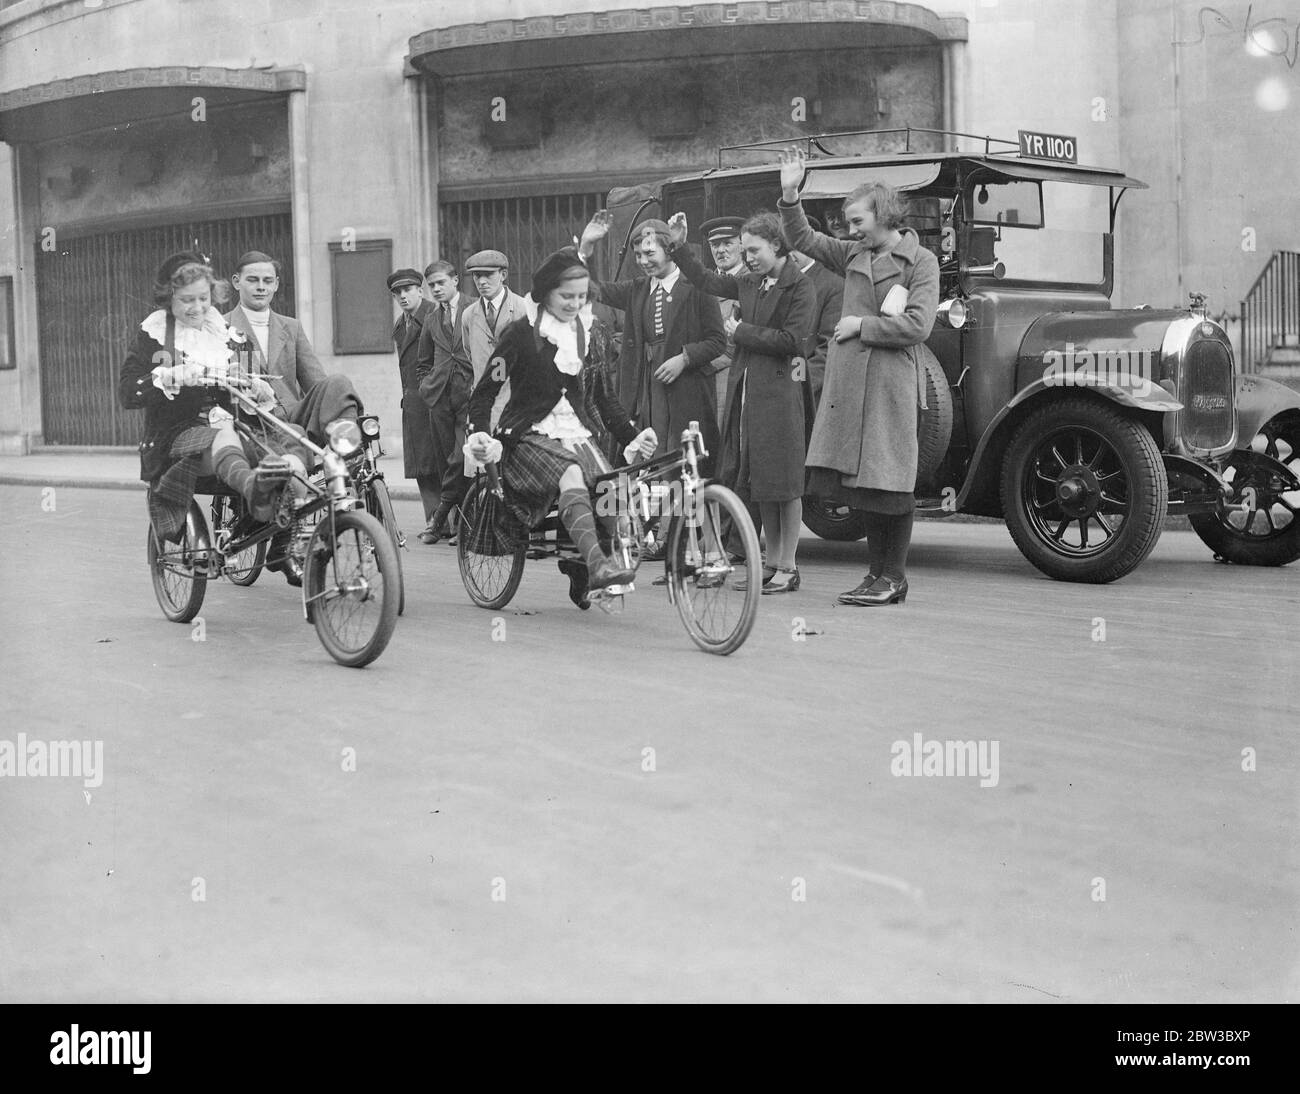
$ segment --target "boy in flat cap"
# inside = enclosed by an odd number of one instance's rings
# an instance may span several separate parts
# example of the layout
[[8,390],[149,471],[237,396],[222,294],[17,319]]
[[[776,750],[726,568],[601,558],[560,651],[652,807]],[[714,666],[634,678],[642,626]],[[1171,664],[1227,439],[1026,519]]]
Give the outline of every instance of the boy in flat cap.
[[424,325],[432,320],[433,306],[422,294],[424,279],[419,270],[405,268],[394,271],[387,279],[387,287],[399,306],[401,313],[393,329],[392,335],[398,355],[402,392],[401,400],[404,474],[417,482],[427,526],[420,538],[427,543],[428,522],[433,518],[440,500],[440,478],[436,471],[433,429],[428,408],[420,394],[416,370],[419,340]]
[[[657,455],[679,448],[681,434],[693,420],[699,423],[705,447],[711,454],[717,452],[719,436],[716,386],[711,363],[725,350],[725,336],[716,300],[686,282],[668,254],[668,226],[663,221],[650,219],[636,226],[633,244],[641,276],[620,282],[596,282],[603,303],[626,312],[616,394],[643,427],[652,427],[658,439]],[[611,217],[603,210],[585,227],[578,250],[586,262],[598,241],[608,233]]]
[[[488,249],[472,254],[464,268],[472,277],[478,298],[463,311],[461,320],[463,345],[473,368],[471,392],[482,378],[492,359],[501,332],[525,314],[524,299],[510,290],[506,283],[509,272],[508,258],[502,251]],[[498,398],[491,416],[489,432],[495,428],[501,409],[509,397],[508,384]]]

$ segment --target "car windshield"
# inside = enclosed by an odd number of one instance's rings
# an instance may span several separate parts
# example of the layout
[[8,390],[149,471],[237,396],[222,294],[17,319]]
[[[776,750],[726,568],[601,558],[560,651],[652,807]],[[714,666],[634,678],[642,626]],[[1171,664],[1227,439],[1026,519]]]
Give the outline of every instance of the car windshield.
[[967,267],[1003,263],[1007,280],[1014,281],[1097,286],[1105,282],[1105,242],[1109,229],[1109,188],[1044,181],[1040,208],[1035,182],[1018,181],[978,183],[972,190],[972,244],[964,262]]

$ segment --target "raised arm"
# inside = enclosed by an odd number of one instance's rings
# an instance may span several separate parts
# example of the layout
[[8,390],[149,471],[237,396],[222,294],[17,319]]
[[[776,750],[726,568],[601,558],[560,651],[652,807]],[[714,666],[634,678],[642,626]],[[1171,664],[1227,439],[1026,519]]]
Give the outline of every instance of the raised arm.
[[739,300],[739,284],[736,278],[728,274],[706,270],[695,255],[689,244],[682,242],[671,247],[669,255],[681,270],[684,277],[695,287],[714,296]]
[[799,189],[806,171],[806,157],[801,150],[791,149],[780,152],[780,170],[782,197],[778,204],[784,235],[788,246],[820,261],[835,272],[843,274],[858,245],[854,242],[841,240],[813,231],[803,211],[799,196]]

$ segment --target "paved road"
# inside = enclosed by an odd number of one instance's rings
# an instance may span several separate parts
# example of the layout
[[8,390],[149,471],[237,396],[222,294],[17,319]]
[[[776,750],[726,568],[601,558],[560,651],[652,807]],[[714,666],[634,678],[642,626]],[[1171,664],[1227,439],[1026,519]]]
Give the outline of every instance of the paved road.
[[[137,493],[58,488],[49,513],[37,488],[1,486],[0,576],[5,613],[0,741],[102,740],[103,785],[87,790],[79,778],[0,778],[0,1000],[256,999],[1275,1000],[1297,997],[1297,619],[1300,567],[1268,571],[1217,566],[1191,533],[1168,533],[1140,571],[1108,588],[1053,584],[1028,567],[998,525],[919,524],[908,605],[884,610],[834,608],[833,595],[860,579],[861,546],[803,541],[804,591],[764,601],[750,643],[725,660],[696,651],[660,589],[643,588],[620,617],[574,610],[553,564],[532,563],[514,605],[495,615],[469,605],[450,548],[415,546],[407,557],[408,608],[385,655],[364,672],[335,667],[301,619],[294,593],[274,574],[247,590],[215,582],[203,609],[205,641],[160,617],[144,565],[145,505]],[[895,741],[911,746],[938,740],[998,741],[997,785],[975,776],[894,776]],[[415,505],[399,504],[399,517],[418,527]]]

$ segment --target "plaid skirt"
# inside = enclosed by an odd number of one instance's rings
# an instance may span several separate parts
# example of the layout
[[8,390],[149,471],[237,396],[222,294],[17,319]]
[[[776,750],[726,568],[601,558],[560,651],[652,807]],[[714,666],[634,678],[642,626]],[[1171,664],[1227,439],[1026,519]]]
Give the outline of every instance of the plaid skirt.
[[477,554],[495,556],[510,554],[526,541],[530,530],[543,521],[559,497],[559,480],[569,466],[578,465],[589,487],[598,476],[611,471],[608,461],[591,439],[563,442],[535,432],[526,435],[502,458],[501,475],[504,500],[486,492],[480,495],[481,515],[462,531],[468,551]]
[[[149,514],[155,532],[163,539],[172,542],[179,542],[188,510],[200,478],[204,452],[208,451],[218,431],[209,425],[196,424],[183,428],[174,438],[168,453],[174,461],[150,486],[147,496]],[[267,431],[255,444],[244,438],[243,445],[245,455],[251,465],[257,466],[264,449],[280,455],[295,454],[310,468],[313,460],[309,452],[286,437]]]

